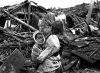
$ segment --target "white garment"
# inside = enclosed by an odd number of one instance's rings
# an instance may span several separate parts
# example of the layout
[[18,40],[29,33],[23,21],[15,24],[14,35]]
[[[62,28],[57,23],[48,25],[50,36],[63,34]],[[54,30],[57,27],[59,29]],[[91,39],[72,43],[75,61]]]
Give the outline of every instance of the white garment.
[[92,26],[94,25],[89,25],[89,26],[91,30],[92,31],[99,30],[99,28]]
[[75,29],[71,29],[72,33],[75,34],[77,34],[75,32],[76,30]]
[[13,28],[17,26],[12,24],[11,25],[11,20],[6,20],[4,27],[5,28],[9,27]]
[[58,37],[56,35],[52,35],[47,39],[47,43],[52,46],[53,45],[57,47],[59,50],[60,46],[60,43]]
[[42,21],[42,19],[39,19],[38,25],[40,28]]
[[65,24],[66,22],[66,15],[64,14],[60,14],[62,15],[57,15],[59,16],[55,17],[55,21],[60,21],[58,20],[62,21],[65,20]]
[[46,42],[47,48],[40,54],[38,58],[40,60],[44,60],[42,59],[46,58],[44,62],[42,62],[44,63],[40,65],[38,69],[39,72],[48,72],[53,71],[57,69],[61,66],[61,62],[59,61],[60,59],[60,55],[54,56],[50,56],[52,55],[58,51],[59,51],[60,47],[60,43],[58,37],[55,35],[50,35],[47,40]]
[[4,27],[4,28],[8,28],[6,27],[10,26],[11,22],[10,20],[6,20]]

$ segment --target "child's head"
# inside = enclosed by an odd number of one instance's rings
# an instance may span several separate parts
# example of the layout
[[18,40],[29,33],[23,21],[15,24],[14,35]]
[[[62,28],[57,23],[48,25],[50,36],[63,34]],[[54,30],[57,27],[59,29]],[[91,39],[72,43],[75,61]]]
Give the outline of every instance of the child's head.
[[41,32],[37,31],[33,34],[33,38],[35,42],[39,44],[43,44],[45,40],[44,36]]

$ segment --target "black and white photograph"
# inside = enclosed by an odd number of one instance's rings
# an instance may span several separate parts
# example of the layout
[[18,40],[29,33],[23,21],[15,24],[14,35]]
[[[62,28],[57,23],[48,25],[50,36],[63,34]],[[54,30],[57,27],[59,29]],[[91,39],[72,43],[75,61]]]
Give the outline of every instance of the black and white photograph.
[[1,0],[0,3],[0,73],[100,73],[100,0]]

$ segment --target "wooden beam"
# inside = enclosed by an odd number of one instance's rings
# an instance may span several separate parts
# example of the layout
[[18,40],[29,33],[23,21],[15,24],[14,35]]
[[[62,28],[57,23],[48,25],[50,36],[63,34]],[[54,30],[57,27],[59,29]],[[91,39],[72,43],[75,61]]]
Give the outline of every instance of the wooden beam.
[[91,31],[89,27],[90,20],[93,9],[94,5],[94,2],[96,1],[92,0],[91,1],[89,5],[89,6],[88,10],[89,8],[88,13],[86,17],[86,22],[87,24],[85,26],[85,30],[87,33],[87,30],[90,34],[91,32]]
[[37,29],[24,22],[18,18],[10,14],[6,11],[2,9],[1,10],[2,12],[11,18],[15,20],[21,24],[29,28],[34,31],[38,30]]

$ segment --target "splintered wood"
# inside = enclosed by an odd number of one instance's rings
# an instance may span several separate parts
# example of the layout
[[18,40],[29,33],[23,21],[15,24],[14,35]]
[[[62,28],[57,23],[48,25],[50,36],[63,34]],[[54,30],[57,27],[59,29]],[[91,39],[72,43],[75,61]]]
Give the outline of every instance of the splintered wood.
[[20,68],[23,66],[26,60],[21,52],[17,49],[15,49],[10,56],[3,64],[0,69],[0,73],[10,73],[11,72],[18,73]]

